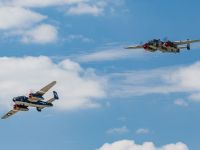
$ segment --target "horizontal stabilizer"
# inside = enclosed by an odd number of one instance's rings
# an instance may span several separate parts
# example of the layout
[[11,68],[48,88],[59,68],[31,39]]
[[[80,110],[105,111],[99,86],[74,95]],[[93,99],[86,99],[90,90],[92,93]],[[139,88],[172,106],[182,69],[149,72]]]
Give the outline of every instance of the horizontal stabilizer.
[[54,101],[59,99],[58,95],[56,91],[53,91],[53,96],[55,96],[47,101],[48,103],[52,103]]

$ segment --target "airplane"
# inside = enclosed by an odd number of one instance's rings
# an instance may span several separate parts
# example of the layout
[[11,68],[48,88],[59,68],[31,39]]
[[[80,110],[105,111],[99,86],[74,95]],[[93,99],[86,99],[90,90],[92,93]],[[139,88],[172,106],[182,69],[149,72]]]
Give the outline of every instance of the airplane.
[[139,45],[126,47],[125,49],[143,49],[147,51],[153,52],[158,51],[158,50],[162,52],[175,53],[179,53],[181,49],[185,49],[190,50],[190,44],[198,42],[200,42],[200,40],[193,40],[177,41],[173,41],[175,42],[167,40],[168,41],[164,42],[159,39],[154,39],[144,44],[141,44]]
[[2,117],[1,119],[6,119],[11,116],[15,114],[19,111],[29,111],[28,107],[35,107],[38,112],[39,112],[43,111],[41,110],[47,107],[51,107],[53,106],[52,102],[59,99],[58,95],[56,91],[53,91],[53,98],[50,99],[46,101],[44,101],[43,95],[56,84],[56,81],[54,81],[52,82],[40,90],[35,93],[30,93],[28,97],[26,96],[21,96],[15,97],[13,98],[13,102],[15,103],[12,110],[11,110],[3,116]]

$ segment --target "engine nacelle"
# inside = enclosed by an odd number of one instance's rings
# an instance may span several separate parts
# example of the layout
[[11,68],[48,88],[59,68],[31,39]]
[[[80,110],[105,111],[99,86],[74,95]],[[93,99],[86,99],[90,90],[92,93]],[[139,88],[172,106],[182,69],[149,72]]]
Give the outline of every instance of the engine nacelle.
[[169,41],[166,42],[162,45],[167,48],[169,47],[173,47],[173,43]]
[[29,95],[29,98],[32,98],[33,96],[31,92]]
[[30,93],[28,97],[29,97],[29,100],[35,102],[40,100],[44,100],[44,98],[42,96],[35,93]]
[[143,47],[145,49],[149,49],[149,45],[148,44],[144,44]]
[[13,109],[19,111],[29,111],[28,107],[27,106],[19,105],[14,105]]

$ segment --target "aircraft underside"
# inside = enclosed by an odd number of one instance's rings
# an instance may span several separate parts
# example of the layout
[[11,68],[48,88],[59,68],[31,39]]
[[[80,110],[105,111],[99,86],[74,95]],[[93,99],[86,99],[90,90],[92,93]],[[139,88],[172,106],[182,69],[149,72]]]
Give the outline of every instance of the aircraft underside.
[[152,52],[159,51],[169,53],[179,53],[180,51],[180,49],[171,47],[172,48],[163,48],[149,49],[145,49],[148,51]]
[[36,107],[41,108],[48,107],[52,107],[52,105],[48,104],[41,104],[30,102],[16,102],[16,104],[20,106],[31,107]]

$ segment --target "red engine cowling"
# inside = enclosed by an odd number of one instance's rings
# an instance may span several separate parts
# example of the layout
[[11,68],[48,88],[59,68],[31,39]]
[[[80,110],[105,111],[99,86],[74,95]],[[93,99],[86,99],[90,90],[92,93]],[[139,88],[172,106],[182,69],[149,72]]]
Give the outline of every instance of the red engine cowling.
[[148,44],[144,44],[143,47],[145,49],[149,49],[149,45]]
[[33,96],[31,92],[29,95],[29,98],[32,98]]
[[29,111],[28,106],[20,105],[15,104],[13,107],[14,110],[23,111],[28,111],[28,109]]
[[173,44],[169,41],[167,42],[165,42],[164,45],[166,47],[171,47],[172,45]]

